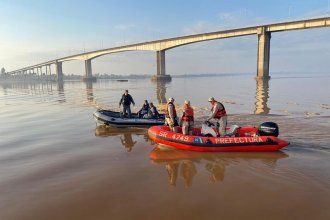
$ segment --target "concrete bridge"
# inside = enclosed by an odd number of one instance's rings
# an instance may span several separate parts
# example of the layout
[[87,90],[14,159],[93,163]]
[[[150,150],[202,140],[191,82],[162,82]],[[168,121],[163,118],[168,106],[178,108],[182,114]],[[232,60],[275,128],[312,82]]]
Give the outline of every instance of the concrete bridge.
[[95,79],[92,74],[92,60],[98,57],[109,54],[127,51],[156,51],[157,74],[153,76],[153,79],[158,80],[171,80],[170,76],[166,74],[165,64],[165,54],[166,50],[185,45],[205,41],[250,35],[256,35],[258,43],[257,64],[256,78],[269,78],[270,46],[271,32],[277,32],[304,29],[327,27],[330,27],[330,17],[323,17],[314,19],[301,20],[279,23],[248,27],[200,34],[184,36],[166,39],[134,44],[88,52],[69,56],[34,65],[11,71],[10,74],[25,74],[30,71],[37,69],[38,73],[44,66],[46,69],[46,73],[51,70],[50,65],[56,65],[56,70],[57,78],[60,82],[63,78],[62,63],[73,60],[83,60],[85,63],[85,74],[84,78],[86,81]]

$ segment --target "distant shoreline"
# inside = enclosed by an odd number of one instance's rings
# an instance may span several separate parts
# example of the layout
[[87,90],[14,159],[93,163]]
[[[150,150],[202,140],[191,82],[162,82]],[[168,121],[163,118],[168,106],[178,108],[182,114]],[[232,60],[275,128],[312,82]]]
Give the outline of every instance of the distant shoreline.
[[[12,75],[2,74],[0,77],[0,83],[7,82],[57,82],[55,73],[50,76],[42,75],[43,76],[29,75],[18,76]],[[173,78],[183,78],[214,77],[223,77],[230,76],[234,77],[241,76],[246,76],[250,75],[253,76],[256,74],[251,72],[249,73],[211,73],[189,74],[174,74],[170,76]],[[97,73],[93,75],[98,79],[101,80],[105,79],[110,80],[118,80],[122,81],[138,79],[148,79],[152,77],[152,75],[142,74],[119,75],[113,74],[99,74]],[[301,72],[275,72],[270,74],[272,76],[287,75],[285,76],[299,75],[297,74],[306,76],[307,75],[314,76],[319,75],[330,76],[330,73],[320,72],[316,73],[308,72],[303,73]],[[63,81],[81,81],[83,76],[82,75],[68,74],[64,74]]]

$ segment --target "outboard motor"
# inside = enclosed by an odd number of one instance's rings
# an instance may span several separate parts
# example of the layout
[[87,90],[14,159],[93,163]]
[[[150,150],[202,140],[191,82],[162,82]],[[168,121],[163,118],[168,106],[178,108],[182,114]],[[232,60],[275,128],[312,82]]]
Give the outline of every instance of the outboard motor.
[[260,136],[273,136],[277,137],[279,134],[279,128],[277,124],[273,122],[264,122],[259,125],[257,134]]

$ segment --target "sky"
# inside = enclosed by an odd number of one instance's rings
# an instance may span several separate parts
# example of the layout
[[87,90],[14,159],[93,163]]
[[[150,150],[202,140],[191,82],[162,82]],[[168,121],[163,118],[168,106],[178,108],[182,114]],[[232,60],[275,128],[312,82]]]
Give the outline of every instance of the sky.
[[[330,16],[329,5],[329,0],[205,0],[201,1],[181,0],[74,0],[0,0],[0,66],[9,71],[63,57],[89,51],[148,41],[223,30],[242,27],[304,19]],[[166,51],[166,74],[239,73],[245,73],[256,72],[257,48],[257,37],[255,35],[196,43],[176,48]],[[330,28],[314,29],[273,33],[271,39],[270,72],[330,72]],[[124,74],[148,74],[152,75],[156,73],[156,53],[149,51],[133,51],[106,55],[92,60],[93,73]],[[71,61],[63,63],[63,73],[84,75],[84,61]]]

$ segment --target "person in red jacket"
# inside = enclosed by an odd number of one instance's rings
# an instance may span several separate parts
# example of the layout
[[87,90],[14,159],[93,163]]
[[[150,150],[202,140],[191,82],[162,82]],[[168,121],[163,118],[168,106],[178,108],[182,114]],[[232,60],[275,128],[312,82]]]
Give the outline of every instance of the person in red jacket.
[[192,133],[194,125],[194,111],[190,104],[190,102],[189,100],[185,100],[183,107],[183,114],[181,119],[182,133],[186,135],[192,135]]
[[214,97],[210,97],[208,101],[211,103],[212,107],[211,112],[212,110],[212,112],[211,116],[205,121],[207,122],[212,119],[214,119],[216,120],[217,136],[225,137],[226,133],[225,129],[227,125],[227,116],[225,108],[223,104],[215,100]]

